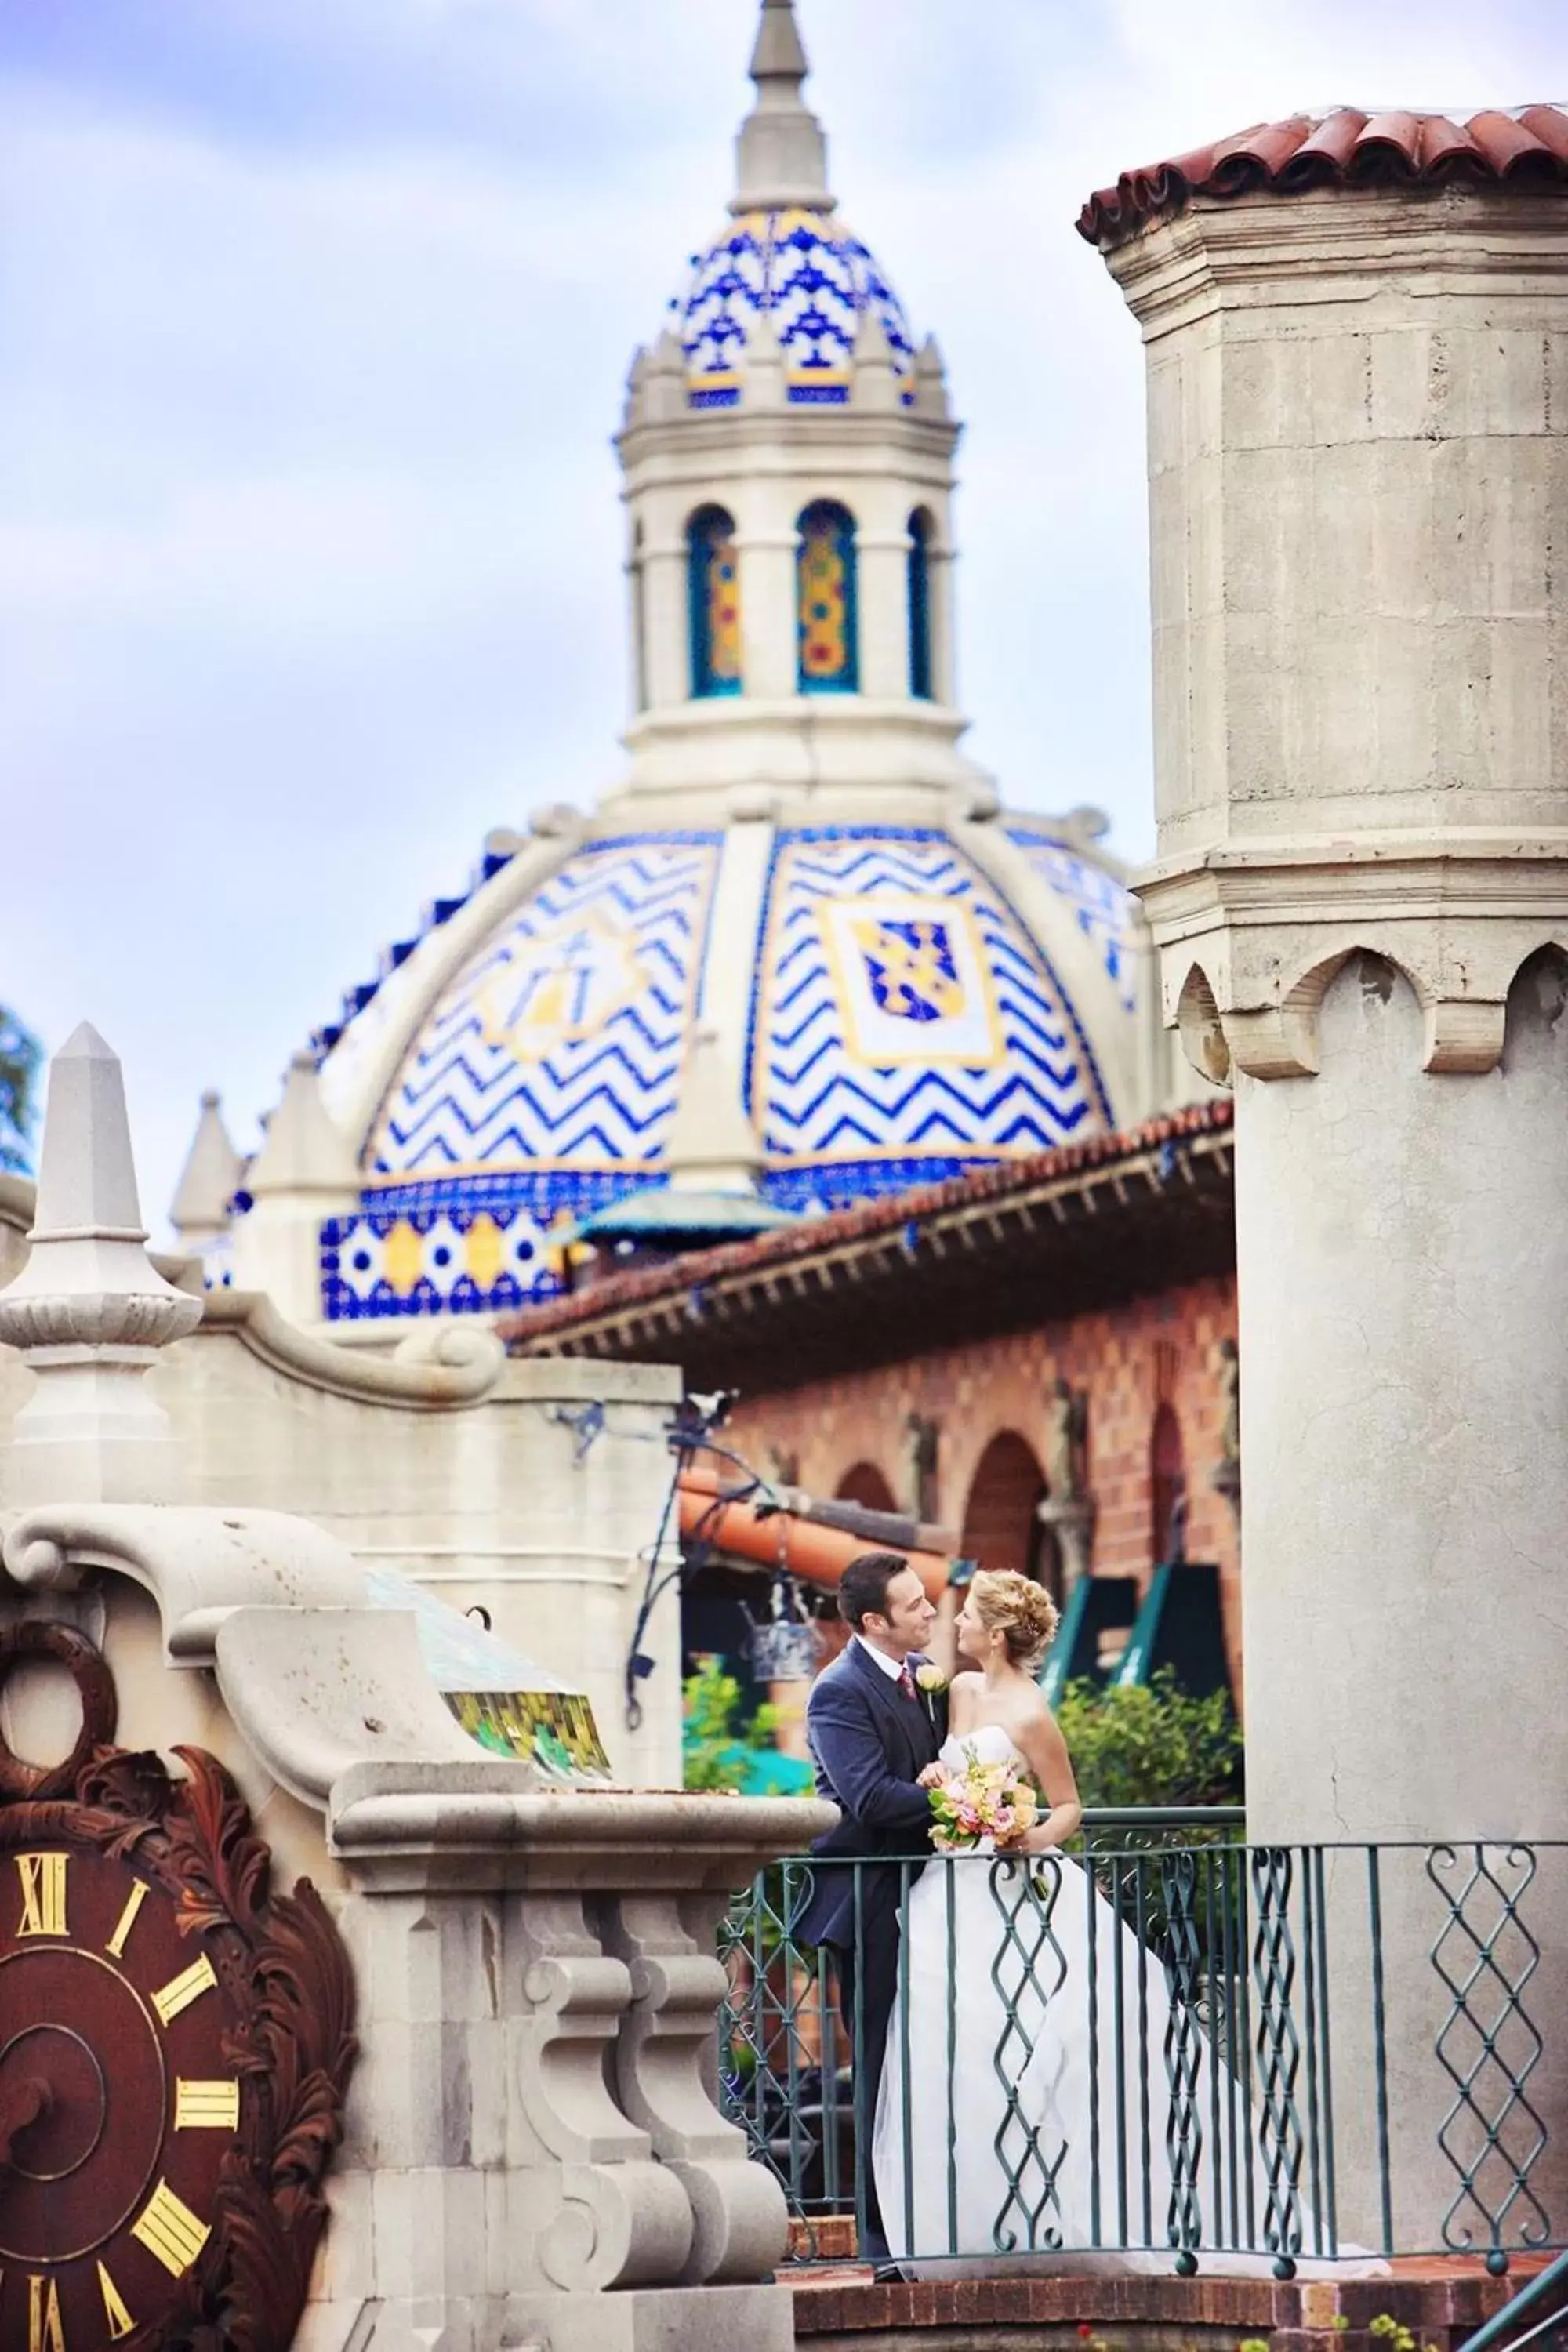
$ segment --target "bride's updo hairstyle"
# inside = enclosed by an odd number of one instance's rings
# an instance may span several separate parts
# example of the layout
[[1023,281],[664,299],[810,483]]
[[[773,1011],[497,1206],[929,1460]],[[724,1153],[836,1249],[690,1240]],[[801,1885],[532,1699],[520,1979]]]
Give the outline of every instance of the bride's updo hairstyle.
[[974,1609],[987,1631],[1005,1633],[1009,1662],[1026,1670],[1037,1665],[1049,1647],[1060,1621],[1058,1609],[1043,1587],[1016,1571],[981,1571],[973,1576],[970,1591]]

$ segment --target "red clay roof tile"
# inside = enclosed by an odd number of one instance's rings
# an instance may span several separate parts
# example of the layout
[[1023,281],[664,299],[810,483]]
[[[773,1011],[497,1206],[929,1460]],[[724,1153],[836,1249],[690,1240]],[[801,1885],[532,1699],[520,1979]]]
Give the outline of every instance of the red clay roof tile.
[[680,1255],[606,1277],[582,1289],[499,1319],[497,1328],[502,1339],[525,1345],[600,1318],[605,1312],[648,1302],[733,1275],[777,1265],[879,1232],[895,1232],[926,1215],[974,1202],[1003,1201],[1037,1184],[1132,1157],[1162,1143],[1227,1129],[1234,1119],[1234,1099],[1227,1094],[1176,1109],[1129,1131],[1107,1133],[1047,1151],[1014,1158],[906,1192],[884,1195],[824,1216],[801,1220],[747,1240]]
[[1076,224],[1082,236],[1101,247],[1114,247],[1156,215],[1178,211],[1194,194],[1227,197],[1262,190],[1284,196],[1319,186],[1392,179],[1417,183],[1456,173],[1495,184],[1523,178],[1547,184],[1568,185],[1568,110],[1553,105],[1532,105],[1515,110],[1482,110],[1459,125],[1446,116],[1392,110],[1371,115],[1348,108],[1259,125],[1175,158],[1124,173],[1113,186],[1098,191],[1086,203]]

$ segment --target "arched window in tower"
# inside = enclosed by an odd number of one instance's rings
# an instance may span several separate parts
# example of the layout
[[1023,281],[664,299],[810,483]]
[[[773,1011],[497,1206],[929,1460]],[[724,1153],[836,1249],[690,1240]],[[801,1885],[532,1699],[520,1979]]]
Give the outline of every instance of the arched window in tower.
[[909,541],[907,562],[909,653],[909,692],[913,698],[933,699],[932,667],[930,544],[932,533],[932,520],[926,509],[917,508],[909,518]]
[[733,520],[721,507],[709,506],[698,509],[688,525],[688,579],[692,696],[698,698],[738,694],[742,685],[742,650],[740,583]]
[[853,517],[839,504],[824,500],[809,505],[799,517],[797,549],[797,685],[802,693],[858,691],[855,522]]

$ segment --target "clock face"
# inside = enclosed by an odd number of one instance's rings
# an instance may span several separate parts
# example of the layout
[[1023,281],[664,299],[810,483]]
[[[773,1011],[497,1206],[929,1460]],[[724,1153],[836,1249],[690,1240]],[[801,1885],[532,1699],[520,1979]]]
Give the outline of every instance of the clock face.
[[214,2227],[218,2169],[246,2129],[246,2088],[234,2063],[239,2021],[218,1940],[179,1929],[175,1897],[152,1873],[68,1835],[47,1836],[0,1853],[0,2346],[27,2352],[90,2352],[137,2336],[183,2299],[180,2284],[200,2261]]

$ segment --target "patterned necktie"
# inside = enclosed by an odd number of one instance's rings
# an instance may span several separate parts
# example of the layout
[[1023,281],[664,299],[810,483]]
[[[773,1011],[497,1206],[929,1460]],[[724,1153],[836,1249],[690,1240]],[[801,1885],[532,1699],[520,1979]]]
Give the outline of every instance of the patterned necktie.
[[913,1674],[906,1660],[900,1666],[899,1677],[899,1685],[903,1696],[911,1700],[917,1698],[917,1686]]

